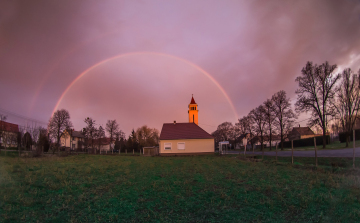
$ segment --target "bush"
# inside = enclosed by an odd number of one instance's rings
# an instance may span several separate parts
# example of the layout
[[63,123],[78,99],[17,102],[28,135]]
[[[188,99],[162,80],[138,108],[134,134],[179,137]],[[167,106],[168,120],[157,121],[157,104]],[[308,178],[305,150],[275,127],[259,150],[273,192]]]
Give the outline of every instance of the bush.
[[[293,144],[294,148],[297,147],[303,147],[310,146],[314,146],[314,138],[307,138],[305,139],[293,140]],[[323,136],[317,136],[316,139],[316,145],[323,145]],[[284,148],[291,148],[291,141],[287,141],[285,142],[284,143]],[[330,136],[328,135],[326,135],[326,144],[329,144],[330,140]]]
[[[341,143],[346,142],[346,132],[341,132],[343,133],[339,133],[339,139]],[[355,140],[360,140],[360,129],[356,129],[355,132]],[[351,131],[350,137],[350,141],[354,140],[353,139],[353,134]]]

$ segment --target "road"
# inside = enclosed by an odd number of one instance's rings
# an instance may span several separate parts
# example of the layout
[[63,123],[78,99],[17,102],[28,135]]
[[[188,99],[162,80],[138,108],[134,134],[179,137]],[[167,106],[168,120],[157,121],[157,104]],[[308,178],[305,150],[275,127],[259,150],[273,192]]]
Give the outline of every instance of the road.
[[[329,150],[318,150],[317,153],[318,157],[353,157],[353,148],[345,148],[347,149]],[[315,152],[316,151],[313,150],[309,151],[294,151],[294,156],[297,157],[313,157],[315,156]],[[282,157],[291,156],[291,150],[289,151],[282,151],[278,150],[278,156],[284,156]],[[264,155],[269,156],[275,156],[276,152],[274,151],[272,152],[264,152]],[[355,155],[356,157],[360,157],[360,148],[355,148]],[[239,152],[237,151],[228,151],[228,154],[239,154]],[[245,153],[249,155],[253,154],[253,153],[252,151],[248,151]],[[257,155],[261,155],[263,153],[261,152],[253,152]],[[243,154],[243,151],[241,151],[241,154]]]

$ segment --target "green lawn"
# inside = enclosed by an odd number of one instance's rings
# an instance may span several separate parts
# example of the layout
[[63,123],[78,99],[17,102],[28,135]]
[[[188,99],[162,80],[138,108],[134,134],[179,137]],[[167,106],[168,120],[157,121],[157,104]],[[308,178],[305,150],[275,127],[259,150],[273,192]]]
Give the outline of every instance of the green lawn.
[[[241,160],[233,156],[156,157],[127,156],[73,155],[66,157],[38,158],[0,157],[0,222],[115,222],[119,221],[128,222],[280,222],[353,222],[360,221],[360,170],[348,168],[352,165],[351,159],[319,159],[320,168],[314,169],[311,158],[295,159],[299,165],[292,166],[288,164],[290,158],[279,158],[280,164],[274,163],[271,157],[256,163]],[[343,164],[333,166],[334,162]],[[359,158],[356,166],[360,166]]]

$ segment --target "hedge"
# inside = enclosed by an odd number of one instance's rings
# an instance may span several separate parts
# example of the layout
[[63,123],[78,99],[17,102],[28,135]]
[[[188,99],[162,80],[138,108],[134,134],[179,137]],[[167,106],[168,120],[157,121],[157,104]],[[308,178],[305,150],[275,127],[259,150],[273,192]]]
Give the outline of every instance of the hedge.
[[[301,139],[297,140],[293,140],[293,146],[295,147],[299,147],[314,146],[314,139],[313,137],[311,138]],[[316,139],[316,145],[323,145],[323,136],[317,136]],[[284,148],[291,148],[291,141],[284,141]],[[330,140],[330,136],[328,135],[326,135],[326,144],[329,144]],[[281,146],[280,144],[279,146]]]
[[[341,143],[346,142],[346,133],[344,132],[340,133],[339,134],[339,139]],[[360,140],[360,129],[356,129],[355,132],[355,140]],[[353,139],[353,134],[351,131],[350,138],[350,143]]]

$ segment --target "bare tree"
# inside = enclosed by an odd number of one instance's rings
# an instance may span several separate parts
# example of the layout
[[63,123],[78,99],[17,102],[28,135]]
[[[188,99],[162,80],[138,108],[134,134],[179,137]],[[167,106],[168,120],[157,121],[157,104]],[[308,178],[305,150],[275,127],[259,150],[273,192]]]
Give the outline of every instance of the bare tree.
[[268,99],[263,103],[264,109],[264,113],[267,124],[266,127],[267,127],[266,130],[268,134],[269,137],[270,151],[272,147],[272,141],[273,129],[273,125],[275,118],[274,109],[274,105],[272,100]]
[[221,140],[228,141],[232,139],[231,136],[232,136],[233,126],[231,122],[225,122],[221,124],[217,127],[217,130],[221,138]]
[[54,138],[56,138],[56,146],[59,152],[59,146],[61,133],[66,129],[67,129],[73,126],[70,120],[70,116],[68,111],[64,109],[60,109],[62,110],[57,110],[50,119],[48,125],[48,133]]
[[106,132],[109,134],[110,138],[110,143],[113,143],[115,137],[117,133],[118,131],[119,133],[119,126],[116,121],[117,120],[108,120],[105,127]]
[[120,141],[121,139],[125,140],[126,138],[125,134],[122,130],[118,130],[120,131],[115,132],[115,137],[116,141]]
[[261,149],[263,152],[264,135],[265,127],[267,123],[266,121],[265,111],[266,111],[264,106],[262,105],[260,105],[260,106],[250,111],[249,115],[253,121],[253,125],[254,131],[258,137],[260,136],[259,140],[261,144]]
[[[255,139],[254,134],[254,129],[253,120],[250,115],[247,115],[240,119],[239,118],[238,126],[240,130],[241,133],[244,134],[248,133],[250,134],[250,138],[249,139],[253,150],[254,148]],[[246,150],[246,145],[244,145],[245,147]]]
[[2,114],[0,114],[0,143],[4,143],[3,140],[4,142],[5,128],[5,124],[3,123],[7,118],[7,116]]
[[239,124],[240,123],[235,123],[235,126],[234,124],[232,132],[231,136],[232,140],[233,138],[234,149],[238,148],[237,147],[237,144],[241,143],[240,142],[240,137],[242,134],[242,130]]
[[43,128],[40,126],[35,125],[34,127],[30,127],[29,130],[30,130],[29,132],[31,136],[33,144],[33,145],[37,145],[40,133],[40,132]]
[[0,114],[0,121],[6,121],[7,120],[7,116],[2,114]]
[[336,96],[337,100],[334,104],[336,111],[336,117],[339,121],[343,130],[346,134],[346,147],[349,147],[350,135],[351,135],[358,117],[358,112],[360,108],[360,80],[359,82],[360,74],[360,69],[358,73],[358,76],[352,72],[350,68],[343,71],[340,85],[336,89]]
[[141,147],[148,146],[154,146],[158,145],[159,141],[159,132],[157,129],[153,128],[153,129],[148,127],[145,125],[136,130],[135,134],[139,144]]
[[335,96],[335,92],[334,88],[336,83],[340,78],[340,75],[334,75],[333,73],[337,66],[338,65],[330,65],[327,61],[321,65],[313,64],[312,62],[308,61],[305,67],[303,67],[301,71],[302,75],[297,77],[295,81],[299,83],[299,88],[295,91],[298,96],[296,104],[296,111],[301,112],[311,112],[311,117],[308,124],[311,126],[317,125],[321,127],[323,134],[323,148],[326,148],[326,136],[328,121],[328,116],[334,116],[334,109],[331,109],[332,101]]
[[285,137],[284,139],[285,134],[287,134],[292,126],[293,123],[296,116],[291,108],[290,99],[286,97],[286,92],[282,90],[273,95],[272,98],[275,117],[275,121],[274,122],[280,132],[281,146],[281,150],[283,150],[283,144]]
[[98,126],[100,127],[95,131],[95,138],[97,139],[98,143],[98,147],[99,151],[100,151],[102,143],[105,137],[105,131],[103,127],[102,126]]
[[96,132],[97,130],[95,126],[95,120],[94,120],[91,118],[87,117],[84,121],[87,125],[84,130],[85,136],[86,139],[90,141],[91,148],[94,149],[94,140],[96,136]]

